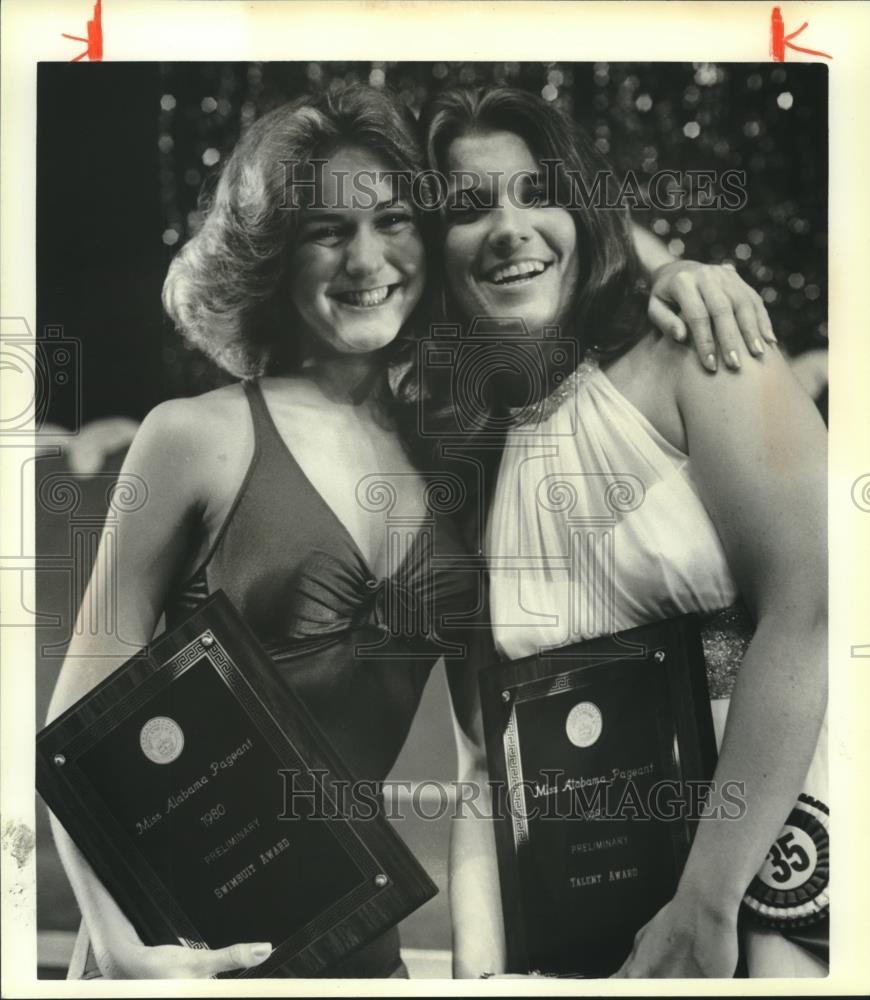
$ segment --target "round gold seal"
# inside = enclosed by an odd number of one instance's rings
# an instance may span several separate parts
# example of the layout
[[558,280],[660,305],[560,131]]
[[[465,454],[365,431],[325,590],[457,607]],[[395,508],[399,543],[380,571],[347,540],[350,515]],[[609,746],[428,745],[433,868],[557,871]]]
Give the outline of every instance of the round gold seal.
[[567,715],[565,726],[567,736],[573,745],[583,748],[593,745],[598,739],[602,731],[603,723],[601,711],[594,703],[587,701],[576,704]]
[[147,758],[155,764],[167,764],[172,762],[180,756],[184,746],[184,736],[180,726],[171,717],[159,716],[151,719],[144,724],[140,732],[140,747]]

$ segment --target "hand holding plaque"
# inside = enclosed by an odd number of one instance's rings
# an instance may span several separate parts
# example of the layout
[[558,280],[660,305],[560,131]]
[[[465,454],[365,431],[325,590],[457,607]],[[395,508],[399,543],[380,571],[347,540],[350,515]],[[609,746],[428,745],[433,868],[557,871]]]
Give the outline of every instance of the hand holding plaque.
[[696,621],[685,617],[495,666],[479,674],[490,772],[507,794],[496,829],[509,967],[512,972],[535,970],[558,975],[609,976],[619,969],[631,951],[636,933],[672,900],[691,844],[694,817],[698,815],[706,781],[713,775],[716,753],[700,638]]
[[144,945],[138,937],[133,940],[126,940],[109,955],[101,956],[101,971],[106,979],[194,979],[217,978],[222,974],[255,967],[265,961],[272,952],[271,944],[263,942],[252,944],[237,944],[214,950],[191,948],[179,945]]
[[[49,726],[37,738],[37,786],[43,798],[66,829],[147,946],[170,946],[163,956],[178,963],[177,943],[213,952],[210,957],[183,957],[181,974],[202,975],[247,965],[260,954],[239,941],[276,945],[268,960],[237,975],[316,976],[325,972],[434,895],[434,885],[383,817],[354,818],[340,807],[350,777],[307,712],[278,677],[270,659],[220,591],[183,624],[124,665]],[[133,942],[122,959],[140,976],[159,963],[158,947],[144,952]],[[288,803],[287,787],[300,791],[299,797]]]
[[687,898],[678,891],[677,896],[669,902],[638,932],[630,955],[615,974],[614,978],[731,978],[734,974],[739,956],[736,915],[719,909],[708,900]]

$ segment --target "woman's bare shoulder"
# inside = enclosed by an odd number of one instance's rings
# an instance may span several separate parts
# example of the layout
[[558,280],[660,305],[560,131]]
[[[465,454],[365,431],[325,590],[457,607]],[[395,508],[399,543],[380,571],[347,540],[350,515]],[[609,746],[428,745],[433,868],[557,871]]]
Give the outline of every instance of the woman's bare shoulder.
[[650,332],[645,335],[606,369],[606,374],[623,396],[631,402],[672,446],[682,451],[686,450],[685,432],[677,405],[678,383],[684,366],[691,363],[696,356],[693,350],[655,332]]
[[[195,397],[170,399],[157,405],[146,415],[132,443],[125,460],[127,471],[136,472],[166,483],[167,488],[172,484],[165,478],[176,479],[173,488],[195,499],[211,495],[217,480],[233,473],[235,465],[244,462],[253,448],[250,420],[246,418],[247,404],[242,386],[236,383]],[[238,462],[227,461],[229,456],[238,456]]]
[[237,427],[247,411],[247,404],[244,391],[240,382],[215,389],[197,396],[177,398],[164,401],[153,408],[142,423],[140,434],[160,435],[166,444],[180,446],[206,445],[216,437],[223,437],[229,428]]
[[154,407],[143,420],[126,456],[124,466],[126,472],[143,477],[155,494],[171,498],[176,512],[209,510],[221,504],[224,496],[236,489],[253,451],[253,433],[244,391],[241,385],[234,384],[193,397],[167,400]]
[[675,341],[672,337],[662,335],[655,329],[645,335],[629,352],[635,356],[635,363],[642,365],[649,370],[656,381],[665,381],[673,385],[684,377],[684,371],[690,368],[696,368],[703,373],[705,370],[701,364],[693,347],[689,343]]
[[796,379],[786,359],[776,346],[768,346],[758,359],[744,353],[739,370],[730,370],[721,361],[715,373],[708,372],[700,363],[694,351],[690,350],[679,361],[674,369],[676,397],[681,410],[696,403],[712,408],[719,407],[733,416],[734,408],[750,405],[754,408],[770,406],[773,400],[797,401],[799,406],[810,400],[809,396]]
[[740,369],[735,371],[725,366],[721,359],[716,372],[710,372],[702,365],[694,348],[659,334],[649,334],[631,349],[633,370],[638,378],[642,369],[645,377],[656,385],[679,403],[700,400],[710,403],[717,399],[730,407],[736,403],[762,397],[774,391],[789,395],[801,390],[784,357],[776,347],[768,347],[763,355],[757,359],[744,353]]
[[660,383],[663,378],[672,379],[677,368],[686,363],[694,352],[687,346],[662,335],[657,330],[649,330],[614,360],[602,364],[612,381],[634,386],[643,381]]

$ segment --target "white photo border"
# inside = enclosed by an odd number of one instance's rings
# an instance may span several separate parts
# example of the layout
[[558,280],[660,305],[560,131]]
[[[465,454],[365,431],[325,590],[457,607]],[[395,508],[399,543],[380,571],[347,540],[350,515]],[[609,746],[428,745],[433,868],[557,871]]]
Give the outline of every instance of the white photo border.
[[[830,53],[830,382],[829,535],[830,557],[830,730],[832,877],[831,975],[824,980],[596,981],[585,989],[581,981],[305,981],[297,995],[658,995],[795,995],[864,992],[868,970],[870,855],[866,843],[870,693],[870,626],[867,619],[870,533],[870,399],[867,390],[870,355],[864,292],[870,267],[870,132],[866,107],[870,68],[863,46],[870,35],[870,5],[822,2],[780,4],[788,31],[810,22],[796,44]],[[768,60],[771,3],[647,2],[344,2],[200,0],[102,0],[105,61],[400,59],[743,62]],[[162,996],[239,996],[239,981],[65,982],[36,980],[35,851],[21,863],[14,853],[15,833],[34,830],[35,683],[33,630],[7,623],[6,611],[34,607],[33,573],[33,496],[20,489],[22,467],[32,460],[33,440],[1,436],[0,594],[6,627],[0,628],[2,737],[2,994],[9,997]],[[0,314],[23,318],[35,332],[36,69],[38,61],[69,61],[78,49],[60,33],[82,34],[94,0],[5,0],[2,6],[2,182],[0,189]],[[251,980],[244,994],[284,996],[295,992],[288,981]],[[789,61],[819,61],[790,49]]]

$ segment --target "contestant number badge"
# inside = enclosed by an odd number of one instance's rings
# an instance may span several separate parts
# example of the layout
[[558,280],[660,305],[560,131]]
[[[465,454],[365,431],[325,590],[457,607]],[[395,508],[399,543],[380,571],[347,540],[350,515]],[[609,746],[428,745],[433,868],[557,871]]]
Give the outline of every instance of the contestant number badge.
[[771,846],[763,864],[744,896],[743,905],[755,921],[766,926],[779,928],[798,927],[814,923],[827,915],[829,907],[828,881],[829,869],[828,809],[824,804],[802,793],[779,835]]

